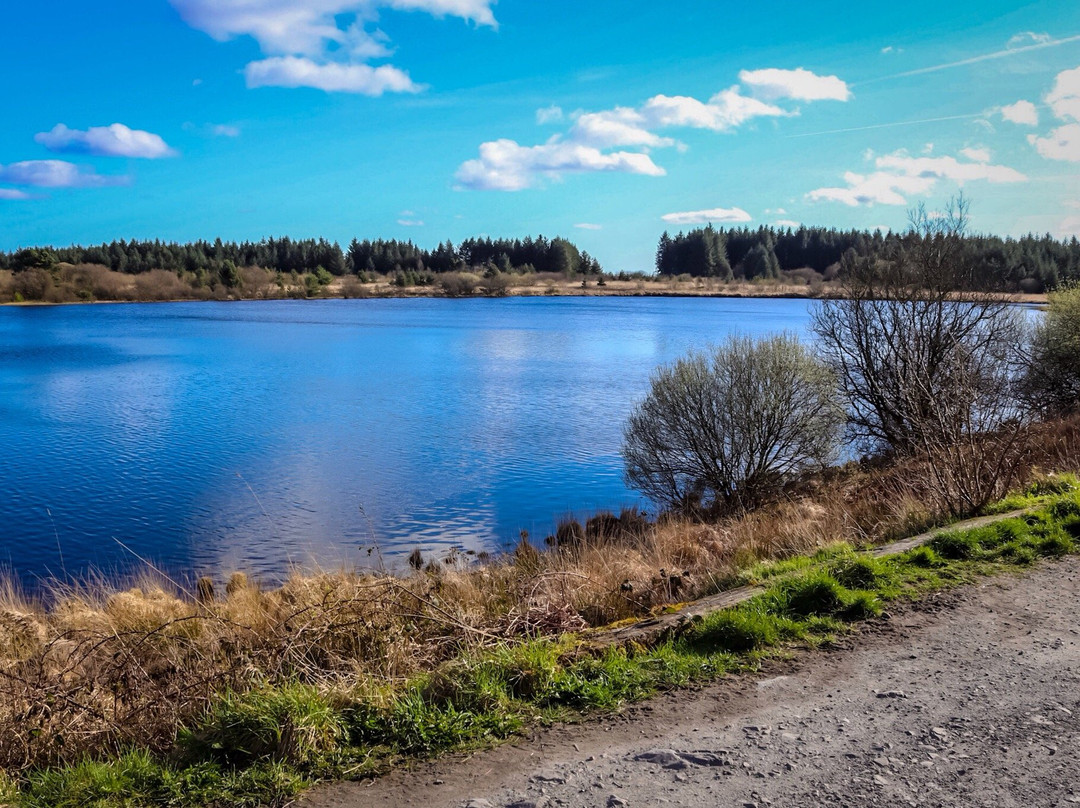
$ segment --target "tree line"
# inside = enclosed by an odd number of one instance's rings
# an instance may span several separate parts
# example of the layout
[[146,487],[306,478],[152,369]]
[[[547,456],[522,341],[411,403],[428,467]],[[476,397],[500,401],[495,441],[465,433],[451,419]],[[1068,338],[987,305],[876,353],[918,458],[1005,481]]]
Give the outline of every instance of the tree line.
[[[895,262],[904,254],[918,251],[926,235],[914,229],[899,234],[809,227],[779,229],[771,227],[718,229],[710,225],[673,236],[666,232],[660,237],[655,264],[658,274],[719,278],[723,280],[781,279],[781,273],[810,269],[828,281],[865,259]],[[974,291],[1039,292],[1058,288],[1061,284],[1080,279],[1080,241],[1075,237],[1064,242],[1049,235],[1028,235],[1018,238],[965,234],[960,245],[965,265],[971,266],[966,281]]]
[[450,240],[432,249],[421,248],[410,241],[353,239],[347,249],[325,239],[267,238],[257,242],[198,241],[184,244],[160,241],[118,240],[94,246],[38,247],[0,253],[0,270],[50,269],[60,263],[103,266],[113,271],[133,275],[156,270],[214,276],[228,275],[232,267],[258,267],[284,273],[318,273],[320,269],[335,277],[348,274],[445,273],[474,269],[505,272],[552,272],[568,274],[601,274],[602,268],[597,260],[566,239],[541,237],[520,239],[469,238],[456,247]]

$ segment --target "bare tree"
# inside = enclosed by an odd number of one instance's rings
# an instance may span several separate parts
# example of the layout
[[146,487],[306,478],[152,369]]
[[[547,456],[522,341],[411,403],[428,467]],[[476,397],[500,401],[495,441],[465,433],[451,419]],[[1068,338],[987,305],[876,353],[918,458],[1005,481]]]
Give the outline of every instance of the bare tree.
[[685,511],[706,510],[729,511],[751,507],[775,495],[780,486],[799,473],[826,465],[834,459],[843,422],[843,409],[832,373],[791,335],[779,335],[762,340],[734,336],[708,354],[695,353],[655,372],[649,393],[632,414],[625,430],[623,453],[628,483],[662,504]]
[[878,259],[848,257],[845,262],[841,298],[823,301],[814,312],[812,326],[823,358],[837,375],[847,400],[850,432],[865,450],[903,455],[925,454],[949,510],[959,513],[977,509],[1007,485],[1015,471],[1017,438],[1024,419],[1015,391],[1022,355],[1023,316],[1011,301],[1003,296],[974,292],[973,265],[965,245],[969,206],[962,196],[951,201],[943,213],[930,213],[922,205],[909,214],[911,227],[891,255]]

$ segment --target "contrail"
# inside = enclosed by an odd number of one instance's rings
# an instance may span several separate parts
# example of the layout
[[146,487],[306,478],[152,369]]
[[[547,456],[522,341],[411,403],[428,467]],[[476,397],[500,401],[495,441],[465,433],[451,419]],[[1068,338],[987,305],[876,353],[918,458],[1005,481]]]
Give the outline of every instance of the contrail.
[[1080,41],[1080,34],[1067,37],[1014,48],[1010,48],[961,60],[893,74],[852,84],[852,87],[888,80],[925,74],[992,60]]
[[954,120],[973,119],[987,116],[986,112],[975,113],[922,119],[918,120],[893,122],[846,128],[788,135],[787,138],[800,138],[845,133],[914,125]]

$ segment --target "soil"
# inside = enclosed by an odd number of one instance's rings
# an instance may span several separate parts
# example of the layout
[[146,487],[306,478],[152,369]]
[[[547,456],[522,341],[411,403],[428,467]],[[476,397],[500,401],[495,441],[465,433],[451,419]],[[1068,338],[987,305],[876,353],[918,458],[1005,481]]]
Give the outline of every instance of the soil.
[[696,690],[682,690],[583,724],[541,729],[528,738],[466,757],[450,756],[397,771],[375,781],[326,785],[303,798],[302,808],[375,808],[379,806],[445,808],[610,808],[669,805],[691,808],[842,805],[847,806],[1068,806],[1080,803],[1076,758],[1080,751],[1080,620],[1074,607],[1080,600],[1080,558],[1045,564],[1023,575],[997,577],[932,597],[871,623],[830,650],[802,651],[751,676],[729,678]]

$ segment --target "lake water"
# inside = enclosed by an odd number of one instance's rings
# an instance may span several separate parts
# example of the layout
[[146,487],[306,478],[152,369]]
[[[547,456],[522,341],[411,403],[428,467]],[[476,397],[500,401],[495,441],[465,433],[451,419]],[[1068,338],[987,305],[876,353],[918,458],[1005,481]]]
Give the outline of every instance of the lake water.
[[522,528],[541,541],[561,515],[648,504],[624,486],[619,450],[625,417],[646,391],[653,367],[734,333],[803,332],[809,311],[806,301],[679,298],[513,298],[509,299],[297,301],[0,308],[0,562],[31,588],[44,576],[77,576],[90,569],[121,575],[149,560],[171,572],[222,574],[239,568],[272,580],[294,563],[368,564],[381,553],[391,567],[417,546],[436,555],[449,549],[492,550],[515,543]]

